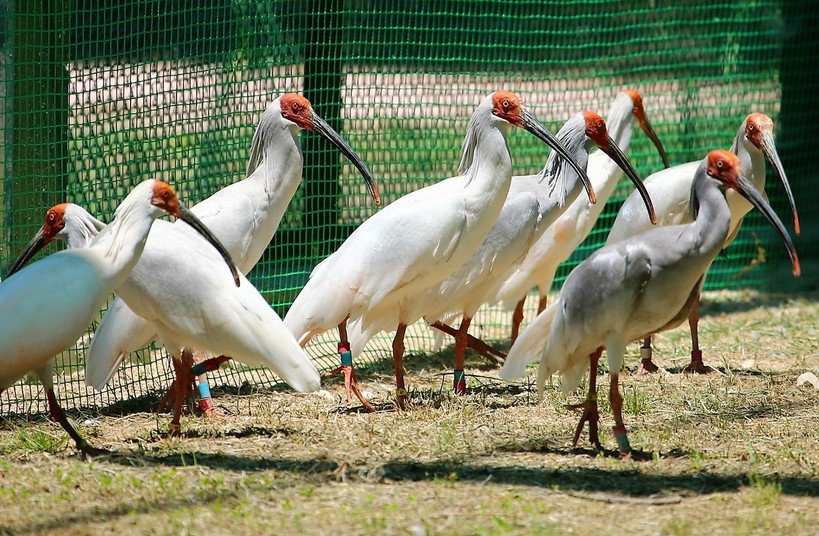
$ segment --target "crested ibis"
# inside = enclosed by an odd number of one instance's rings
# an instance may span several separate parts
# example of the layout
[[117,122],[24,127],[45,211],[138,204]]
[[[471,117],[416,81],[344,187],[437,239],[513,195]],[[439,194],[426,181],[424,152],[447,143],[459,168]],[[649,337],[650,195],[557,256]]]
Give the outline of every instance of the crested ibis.
[[[792,192],[775,146],[772,121],[766,114],[752,113],[741,124],[730,151],[739,157],[755,188],[765,196],[765,157],[770,160],[785,189],[793,216],[796,236],[800,232],[798,216]],[[690,192],[698,162],[692,162],[655,173],[646,179],[645,184],[653,199],[657,200],[659,225],[670,225],[691,222]],[[639,200],[632,195],[624,203],[619,211],[608,236],[607,243],[616,242],[639,233],[649,228],[649,224],[639,209]],[[698,306],[699,292],[696,306],[692,308],[689,323],[692,340],[691,362],[684,368],[685,372],[707,373],[713,370],[704,364],[698,342]],[[753,206],[741,196],[729,190],[727,198],[731,213],[730,231],[723,247],[729,246],[738,233],[743,217]],[[659,370],[652,360],[651,337],[642,342],[640,372],[654,372]]]
[[799,262],[793,245],[782,223],[761,195],[741,173],[741,159],[728,151],[714,150],[697,167],[691,193],[698,210],[694,222],[654,228],[599,249],[570,273],[562,288],[558,299],[541,313],[522,333],[511,349],[499,374],[502,379],[514,379],[522,375],[528,362],[539,359],[538,390],[542,394],[546,378],[553,373],[560,372],[563,391],[571,391],[579,385],[587,366],[592,365],[587,402],[577,405],[585,410],[575,431],[575,445],[586,421],[590,422],[590,441],[599,448],[596,385],[597,361],[605,348],[611,378],[609,395],[615,423],[613,430],[621,453],[626,455],[631,451],[622,417],[623,400],[618,385],[626,346],[629,342],[676,327],[687,318],[706,271],[722,247],[730,232],[731,212],[726,199],[727,191],[734,190],[747,199],[768,219],[785,242],[792,261],[794,274],[799,275]]
[[[303,158],[297,133],[303,129],[314,131],[326,139],[354,164],[365,180],[366,186],[376,205],[380,205],[380,198],[367,166],[344,139],[315,112],[307,99],[297,94],[285,94],[273,101],[262,115],[254,134],[245,179],[225,187],[192,207],[192,212],[208,225],[229,251],[243,274],[247,274],[260,259],[276,231],[286,209],[302,180]],[[157,329],[135,312],[128,301],[117,298],[106,313],[91,344],[88,363],[91,368],[87,376],[89,384],[100,389],[106,384],[126,354],[143,346],[156,336]],[[151,255],[158,268],[171,269],[175,264],[173,254],[163,261]],[[176,278],[186,291],[175,291],[168,286],[167,291],[174,295],[188,291],[198,292],[182,278]],[[209,395],[200,398],[200,405],[206,413],[211,408]],[[209,392],[206,380],[199,384],[200,394]],[[152,230],[152,236],[171,228],[162,226]],[[149,300],[164,300],[162,294],[154,294]],[[168,393],[173,396],[178,387],[175,381]],[[206,363],[217,364],[226,358],[222,356]],[[185,334],[186,326],[178,324],[179,335]],[[189,383],[183,391],[186,395],[191,391]],[[146,276],[147,267],[136,272]],[[192,353],[186,350],[185,359],[192,358]],[[187,300],[190,304],[197,303],[196,299]],[[189,338],[191,344],[200,339]],[[150,308],[161,308],[155,303]],[[139,299],[131,292],[132,299]],[[205,346],[199,349],[213,350]]]
[[[0,344],[2,348],[0,374],[0,391],[7,388],[28,372],[34,370],[45,388],[52,417],[60,423],[84,455],[94,455],[103,452],[90,446],[71,426],[57,400],[53,388],[53,357],[78,339],[97,313],[101,304],[129,275],[142,255],[153,221],[166,212],[186,222],[217,249],[209,248],[221,264],[226,261],[235,277],[239,277],[229,255],[202,223],[179,202],[173,189],[165,183],[157,180],[146,180],[135,187],[117,208],[114,219],[87,246],[61,251],[21,269],[27,259],[39,249],[36,245],[57,228],[50,225],[52,217],[56,220],[56,213],[49,210],[44,227],[14,266],[18,269],[0,284]],[[219,276],[230,282],[223,265],[218,271]],[[155,277],[159,279],[165,276],[158,272]]]
[[[516,339],[523,317],[523,308],[526,297],[532,287],[537,286],[540,297],[538,313],[545,308],[547,296],[559,265],[569,258],[590,233],[622,175],[621,167],[603,151],[596,151],[589,156],[587,171],[597,196],[598,203],[593,204],[582,198],[577,198],[559,219],[549,226],[529,249],[524,259],[499,290],[495,299],[509,305],[515,303],[512,328],[511,343]],[[669,165],[666,153],[644,110],[642,96],[635,90],[624,90],[617,95],[608,112],[606,120],[610,137],[625,156],[629,154],[635,120],[657,149],[665,166]],[[648,229],[651,221],[641,207],[635,207],[645,220]],[[640,192],[635,191],[635,201]]]
[[[464,354],[468,343],[467,331],[473,317],[481,305],[492,298],[527,254],[531,244],[543,235],[569,207],[582,200],[582,206],[595,205],[588,199],[578,197],[583,184],[575,170],[568,166],[560,165],[558,153],[552,151],[542,172],[537,175],[513,177],[508,196],[497,221],[481,244],[466,263],[445,280],[427,291],[426,319],[432,326],[450,333],[454,331],[447,323],[454,317],[462,316],[458,330],[454,332],[456,362],[454,388],[459,394],[465,391],[464,370]],[[642,185],[637,174],[617,145],[610,140],[605,121],[597,114],[590,111],[583,111],[570,118],[555,136],[565,145],[574,160],[588,172],[589,150],[596,145],[616,163],[612,167],[621,167],[640,190]],[[645,202],[649,213],[653,210],[650,199],[646,197]]]
[[[405,407],[407,396],[403,375],[404,335],[407,325],[423,317],[425,291],[448,277],[468,259],[484,239],[497,219],[507,195],[511,179],[512,161],[507,144],[507,135],[512,125],[525,129],[553,148],[566,160],[559,165],[572,166],[593,198],[585,172],[562,143],[549,133],[525,107],[518,96],[508,91],[497,91],[484,98],[471,117],[463,144],[460,175],[417,190],[398,199],[362,223],[334,253],[316,266],[285,317],[285,324],[301,345],[305,345],[315,335],[338,326],[341,339],[342,357],[349,367],[371,337],[379,331],[397,329],[393,342],[393,356],[399,408]],[[365,407],[372,408],[360,393],[351,373],[345,379],[348,396],[352,387]]]

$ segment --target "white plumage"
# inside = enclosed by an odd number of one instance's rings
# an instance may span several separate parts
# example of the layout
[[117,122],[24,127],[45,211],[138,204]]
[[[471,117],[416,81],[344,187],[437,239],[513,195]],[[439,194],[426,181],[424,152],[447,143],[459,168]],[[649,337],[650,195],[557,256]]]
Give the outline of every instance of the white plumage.
[[[350,350],[354,358],[359,354],[368,340],[379,331],[399,328],[393,346],[400,405],[404,402],[402,366],[404,328],[424,315],[424,292],[450,275],[464,263],[483,240],[498,217],[509,189],[511,174],[511,158],[506,142],[507,133],[512,124],[525,128],[568,158],[568,151],[532,117],[515,94],[500,91],[487,96],[478,107],[469,122],[460,169],[463,174],[405,195],[365,221],[334,253],[317,266],[285,317],[285,324],[303,346],[315,335],[340,325],[347,319]],[[574,161],[570,163],[582,177],[586,175]]]
[[591,422],[592,442],[599,445],[596,435],[597,404],[594,390],[597,360],[605,347],[611,378],[610,398],[615,418],[615,431],[621,452],[629,449],[621,414],[622,400],[617,385],[626,345],[632,341],[679,325],[687,316],[706,270],[721,248],[728,234],[731,216],[724,192],[728,187],[739,191],[763,212],[785,241],[792,258],[795,275],[799,273],[798,259],[785,229],[770,207],[748,181],[740,175],[741,164],[736,156],[726,151],[717,150],[710,153],[697,169],[692,195],[697,199],[699,211],[693,223],[659,227],[601,248],[573,270],[565,282],[558,299],[535,319],[523,332],[512,348],[500,372],[500,378],[514,379],[522,375],[527,363],[539,359],[538,388],[542,394],[545,378],[560,371],[563,390],[570,391],[578,386],[591,360],[592,364],[589,396],[585,413],[576,432],[575,442],[586,419]]

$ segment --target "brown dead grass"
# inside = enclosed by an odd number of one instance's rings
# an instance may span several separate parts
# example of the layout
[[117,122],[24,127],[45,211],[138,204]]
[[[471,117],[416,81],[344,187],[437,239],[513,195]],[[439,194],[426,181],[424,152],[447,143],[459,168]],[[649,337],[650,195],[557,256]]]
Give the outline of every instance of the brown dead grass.
[[[114,450],[112,457],[83,462],[68,445],[51,453],[24,444],[19,437],[37,430],[59,439],[63,431],[42,418],[31,424],[15,418],[0,425],[0,534],[201,533],[470,534],[631,533],[643,534],[760,533],[815,534],[819,527],[819,392],[809,385],[796,386],[796,378],[806,370],[819,374],[818,294],[803,297],[721,292],[707,294],[701,335],[706,361],[719,367],[721,374],[693,377],[670,372],[649,376],[626,375],[622,381],[631,441],[649,461],[620,460],[612,451],[596,454],[583,439],[575,450],[570,439],[578,416],[564,406],[581,398],[550,387],[539,406],[530,383],[509,384],[493,379],[494,370],[476,358],[468,359],[471,393],[458,399],[447,392],[452,351],[406,359],[414,408],[406,413],[393,410],[390,364],[360,372],[363,386],[382,410],[372,415],[346,406],[338,378],[328,379],[322,392],[310,396],[278,392],[238,394],[218,390],[216,400],[225,417],[213,419],[185,418],[182,439],[161,439],[168,415],[157,416],[134,404],[121,417],[95,415],[79,428],[94,444]],[[656,361],[674,371],[687,361],[687,334],[680,329],[656,339]],[[601,401],[601,439],[607,448],[614,449],[608,405]],[[609,384],[601,369],[601,400]],[[627,364],[636,366],[636,346]]]

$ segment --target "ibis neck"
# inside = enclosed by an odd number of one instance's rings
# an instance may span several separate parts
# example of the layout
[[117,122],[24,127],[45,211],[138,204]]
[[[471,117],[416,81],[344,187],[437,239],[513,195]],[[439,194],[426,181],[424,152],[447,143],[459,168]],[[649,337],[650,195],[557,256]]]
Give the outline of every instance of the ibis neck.
[[109,273],[115,287],[127,278],[138,261],[145,246],[152,223],[158,215],[156,208],[151,207],[149,211],[139,207],[132,203],[127,205],[128,197],[120,207],[114,220],[100,232],[96,240],[92,243],[91,247],[100,249],[106,259],[105,268]]
[[633,132],[634,117],[633,112],[634,104],[631,98],[625,93],[620,93],[611,106],[606,117],[606,123],[609,136],[612,141],[627,155],[629,150]]
[[101,230],[105,225],[82,209],[75,218],[67,219],[65,228],[57,235],[64,238],[69,249],[88,247]]
[[[495,125],[474,129],[467,138],[470,144],[465,150],[464,162],[469,157],[470,163],[465,173],[467,198],[478,206],[488,203],[497,198],[505,199],[511,180],[512,162],[507,143],[507,137],[510,126],[508,123],[496,123]],[[467,157],[466,152],[472,153]]]
[[262,179],[267,197],[268,205],[280,219],[287,205],[301,182],[303,169],[303,157],[299,142],[297,128],[283,126],[272,135],[260,140],[264,144],[262,161],[249,177]]
[[[601,213],[606,202],[613,193],[617,184],[623,176],[623,170],[607,155],[598,149],[591,156],[588,171],[591,182],[597,197],[597,205],[590,210],[597,210]],[[620,93],[612,104],[607,116],[606,121],[610,138],[621,150],[628,157],[634,129],[633,100],[626,94]]]
[[743,123],[730,149],[730,151],[739,157],[742,165],[742,170],[751,181],[758,191],[763,192],[765,184],[765,156],[745,135],[745,123]]
[[696,219],[691,223],[693,234],[693,251],[706,255],[716,255],[722,247],[728,235],[731,218],[731,213],[727,202],[718,181],[703,173],[696,178],[692,192],[692,206],[697,207]]
[[[254,136],[247,178],[226,187],[196,205],[192,209],[216,234],[243,273],[248,273],[263,255],[302,179],[303,159],[298,139],[297,129],[286,125],[261,123]],[[229,212],[221,210],[225,206],[235,206],[236,210]]]
[[[576,200],[583,190],[583,184],[574,168],[563,158],[559,156],[556,151],[551,151],[543,171],[544,177],[538,184],[536,194],[539,200],[541,221],[539,226],[546,227],[550,225]],[[589,153],[594,144],[585,134],[585,121],[581,113],[569,119],[556,136],[564,145],[572,157],[582,169],[588,169]]]

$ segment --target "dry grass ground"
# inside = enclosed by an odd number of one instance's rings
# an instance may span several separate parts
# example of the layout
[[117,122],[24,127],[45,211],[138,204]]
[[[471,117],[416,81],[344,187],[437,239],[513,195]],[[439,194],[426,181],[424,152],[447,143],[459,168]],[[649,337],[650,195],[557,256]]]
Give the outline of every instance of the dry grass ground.
[[[807,370],[819,374],[819,293],[803,297],[721,292],[707,294],[701,335],[706,361],[719,367],[721,374],[692,377],[675,373],[687,362],[687,334],[681,328],[656,339],[655,357],[672,372],[648,376],[626,375],[623,380],[626,414],[632,444],[646,453],[649,461],[620,460],[613,451],[597,454],[583,441],[573,450],[570,438],[578,415],[564,407],[581,396],[560,394],[556,380],[539,406],[530,383],[508,384],[491,379],[495,372],[476,358],[468,359],[471,393],[458,399],[448,393],[451,352],[407,358],[414,409],[403,413],[392,410],[389,366],[361,372],[363,386],[383,408],[374,415],[346,409],[339,380],[330,378],[319,395],[299,396],[286,391],[246,394],[217,393],[216,403],[226,416],[214,419],[186,418],[182,439],[159,438],[168,416],[139,411],[118,415],[71,415],[94,445],[112,449],[117,454],[88,462],[78,458],[60,428],[42,418],[34,423],[4,421],[0,428],[0,534],[198,533],[467,534],[635,533],[640,534],[817,534],[819,521],[819,391],[807,383],[797,387],[797,377]],[[608,405],[602,402],[602,442],[614,449]],[[601,369],[601,395],[608,388],[607,372]],[[635,370],[636,346],[627,365]]]

